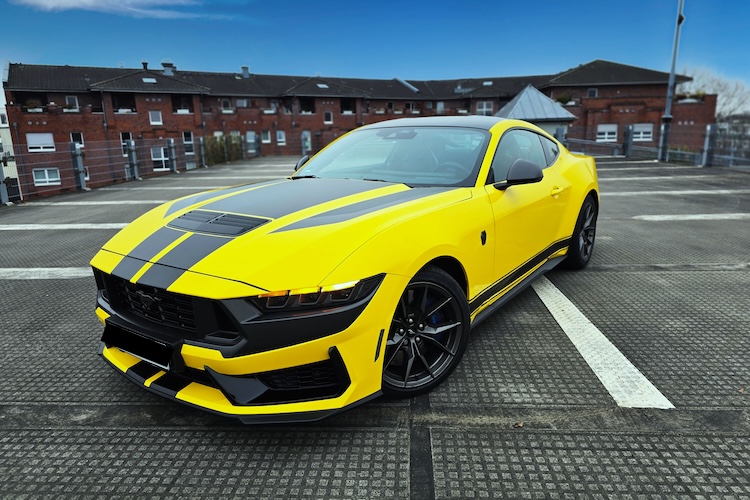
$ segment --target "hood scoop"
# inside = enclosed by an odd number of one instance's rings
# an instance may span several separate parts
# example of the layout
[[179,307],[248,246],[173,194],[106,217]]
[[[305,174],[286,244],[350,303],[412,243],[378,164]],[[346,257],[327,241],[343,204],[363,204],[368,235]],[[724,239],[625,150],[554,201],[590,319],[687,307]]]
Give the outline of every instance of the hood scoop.
[[174,229],[179,229],[208,234],[233,237],[241,235],[270,221],[270,219],[207,211],[203,210],[193,210],[182,215],[168,223],[167,226]]

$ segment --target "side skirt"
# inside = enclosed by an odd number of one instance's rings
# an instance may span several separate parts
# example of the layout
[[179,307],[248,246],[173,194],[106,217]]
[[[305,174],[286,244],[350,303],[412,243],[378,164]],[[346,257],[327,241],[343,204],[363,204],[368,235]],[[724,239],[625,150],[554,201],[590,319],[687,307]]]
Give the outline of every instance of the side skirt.
[[540,276],[555,267],[564,260],[567,256],[562,256],[552,259],[550,259],[505,294],[498,298],[495,302],[479,313],[471,323],[471,329],[473,329],[492,314],[503,305],[526,289],[528,286]]

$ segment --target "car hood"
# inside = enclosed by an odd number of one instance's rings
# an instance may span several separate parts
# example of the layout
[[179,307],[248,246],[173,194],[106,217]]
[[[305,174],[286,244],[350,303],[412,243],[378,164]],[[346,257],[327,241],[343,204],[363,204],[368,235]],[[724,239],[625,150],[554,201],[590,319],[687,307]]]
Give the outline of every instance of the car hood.
[[[366,241],[395,224],[471,197],[469,189],[450,187],[411,187],[401,184],[357,180],[312,178],[294,180],[288,179],[216,190],[182,198],[161,206],[140,217],[105,244],[104,251],[127,256],[118,266],[127,279],[133,279],[146,262],[166,271],[159,273],[173,282],[185,271],[238,281],[262,290],[272,291],[321,285],[326,276]],[[170,283],[160,283],[166,289]]]

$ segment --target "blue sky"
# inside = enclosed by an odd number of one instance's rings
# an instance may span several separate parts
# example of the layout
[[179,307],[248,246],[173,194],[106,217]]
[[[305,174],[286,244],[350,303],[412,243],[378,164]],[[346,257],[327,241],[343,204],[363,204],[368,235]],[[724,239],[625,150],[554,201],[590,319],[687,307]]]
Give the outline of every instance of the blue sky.
[[[419,79],[503,76],[556,73],[592,60],[603,59],[669,72],[678,0],[631,0],[625,1],[561,0],[401,0],[358,1],[354,0],[289,0],[278,2],[261,0],[0,0],[0,61],[36,64],[140,67],[143,58],[156,68],[167,57],[180,69],[238,72],[241,65],[249,65],[252,73]],[[750,3],[745,0],[685,0],[685,14],[677,68],[708,67],[730,79],[740,79],[750,86],[750,36],[747,31]]]

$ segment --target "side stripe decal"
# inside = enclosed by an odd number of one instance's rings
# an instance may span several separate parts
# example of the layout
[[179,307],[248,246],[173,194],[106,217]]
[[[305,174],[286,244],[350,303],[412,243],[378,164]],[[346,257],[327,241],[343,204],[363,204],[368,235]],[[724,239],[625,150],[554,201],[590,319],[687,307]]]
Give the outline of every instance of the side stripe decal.
[[498,293],[544,262],[557,252],[569,246],[570,242],[569,238],[554,243],[537,255],[489,287],[470,301],[470,313],[472,314],[480,307]]

